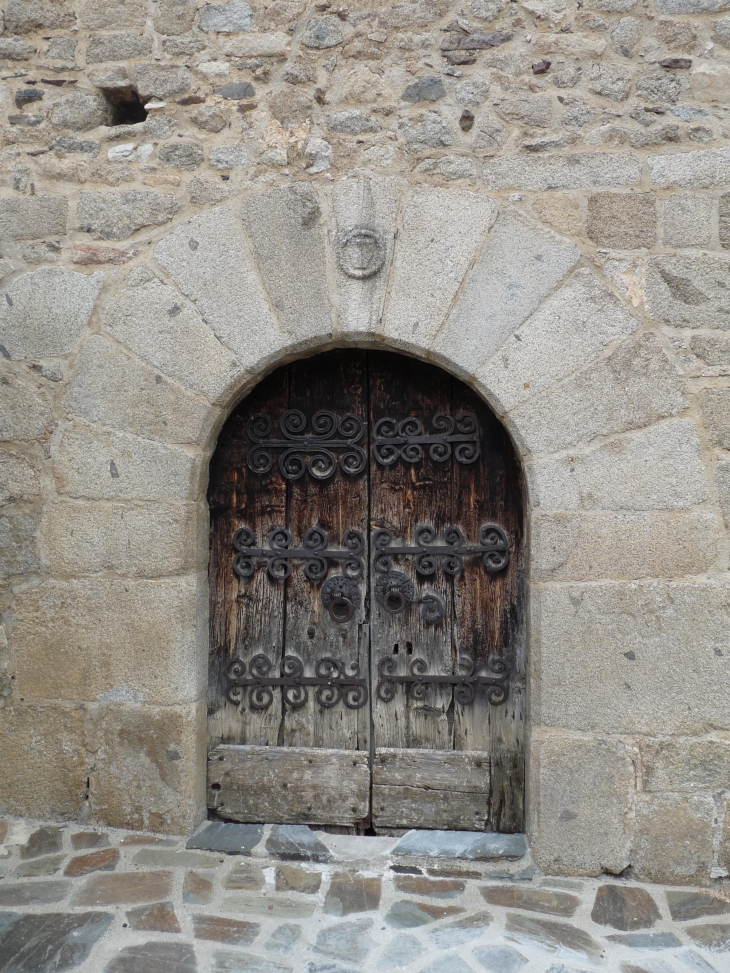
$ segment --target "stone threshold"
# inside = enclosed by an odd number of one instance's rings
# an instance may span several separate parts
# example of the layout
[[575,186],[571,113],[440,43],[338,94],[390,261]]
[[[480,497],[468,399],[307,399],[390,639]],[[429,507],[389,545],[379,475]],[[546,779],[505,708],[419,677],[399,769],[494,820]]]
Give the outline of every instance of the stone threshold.
[[315,831],[307,825],[254,824],[208,821],[186,843],[186,849],[260,857],[274,857],[284,860],[321,862],[342,861],[369,861],[378,857],[428,858],[469,861],[519,861],[529,856],[526,835],[460,831],[412,830],[400,837],[345,835]]

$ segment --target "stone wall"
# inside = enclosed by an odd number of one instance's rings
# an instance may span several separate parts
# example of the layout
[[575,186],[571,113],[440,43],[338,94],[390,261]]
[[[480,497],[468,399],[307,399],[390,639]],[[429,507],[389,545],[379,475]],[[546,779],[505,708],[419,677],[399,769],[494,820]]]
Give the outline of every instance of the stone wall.
[[[207,461],[228,410],[264,373],[288,359],[339,344],[377,344],[431,359],[472,384],[504,420],[524,462],[530,499],[530,728],[528,796],[531,841],[542,868],[564,873],[631,870],[639,878],[684,882],[719,881],[730,866],[730,540],[730,147],[726,118],[730,87],[730,0],[488,0],[350,4],[179,0],[5,0],[2,33],[0,259],[0,809],[166,831],[190,829],[204,816],[204,686],[207,649]],[[384,268],[365,281],[347,275],[343,234],[361,224],[376,229],[383,246]]]

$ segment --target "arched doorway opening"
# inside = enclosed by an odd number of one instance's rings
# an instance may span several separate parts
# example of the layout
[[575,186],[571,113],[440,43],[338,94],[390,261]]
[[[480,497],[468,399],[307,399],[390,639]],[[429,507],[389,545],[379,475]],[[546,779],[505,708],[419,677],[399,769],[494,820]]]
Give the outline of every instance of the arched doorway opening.
[[353,349],[328,352],[281,367],[267,377],[235,408],[222,431],[211,462],[209,496],[211,518],[208,805],[212,814],[229,820],[311,824],[383,833],[404,827],[521,832],[524,818],[525,630],[525,559],[524,492],[519,461],[504,427],[477,394],[440,368],[395,353]]

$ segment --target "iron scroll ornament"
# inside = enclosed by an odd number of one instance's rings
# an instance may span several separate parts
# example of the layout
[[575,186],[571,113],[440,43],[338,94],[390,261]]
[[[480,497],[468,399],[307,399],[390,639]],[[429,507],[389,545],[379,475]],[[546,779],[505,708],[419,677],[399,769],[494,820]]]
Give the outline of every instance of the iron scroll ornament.
[[319,527],[310,527],[305,531],[301,548],[291,548],[292,536],[287,528],[278,528],[270,532],[267,538],[268,547],[255,547],[255,535],[248,527],[241,527],[234,533],[233,544],[235,552],[233,566],[234,573],[241,578],[249,578],[255,573],[257,560],[266,560],[268,573],[275,580],[284,580],[291,575],[293,561],[304,561],[304,575],[311,581],[322,581],[327,574],[329,561],[342,562],[343,575],[349,580],[357,580],[363,576],[364,566],[365,537],[362,532],[351,528],[345,530],[343,539],[345,550],[328,549],[328,534]]
[[491,657],[486,664],[486,672],[475,672],[474,662],[469,656],[459,655],[459,666],[466,669],[465,674],[439,675],[429,675],[426,661],[418,657],[411,662],[409,674],[403,675],[396,675],[397,662],[394,658],[387,656],[379,660],[378,665],[379,680],[376,689],[377,698],[386,703],[394,700],[398,684],[409,687],[411,698],[421,701],[425,698],[427,687],[431,685],[454,686],[454,699],[459,705],[468,706],[474,702],[477,688],[486,687],[486,697],[490,705],[497,706],[502,704],[508,699],[510,670],[506,662],[498,657]]
[[479,554],[487,571],[493,574],[503,570],[509,562],[509,545],[506,533],[498,524],[485,524],[479,530],[479,544],[468,544],[458,526],[450,526],[445,529],[443,543],[437,543],[437,534],[434,528],[428,525],[420,525],[415,528],[415,543],[410,546],[393,545],[393,533],[385,528],[378,529],[373,536],[375,555],[375,571],[382,574],[393,571],[393,558],[398,557],[413,557],[416,570],[419,574],[427,576],[433,575],[439,566],[447,575],[458,576],[464,568],[464,558]]
[[334,708],[341,700],[348,709],[359,709],[365,706],[368,700],[367,682],[360,676],[358,663],[350,663],[350,675],[345,665],[340,660],[330,657],[323,657],[316,662],[314,677],[305,677],[302,660],[288,654],[282,659],[280,676],[272,675],[273,663],[261,653],[251,659],[247,669],[244,660],[236,659],[229,664],[226,674],[228,682],[226,698],[235,705],[241,704],[248,689],[248,702],[252,711],[264,712],[273,704],[275,688],[282,688],[284,703],[292,709],[299,709],[306,705],[309,697],[308,687],[314,687],[316,702],[325,709]]
[[317,412],[311,419],[311,431],[307,432],[307,418],[301,411],[294,409],[285,412],[279,421],[280,437],[271,437],[273,422],[270,416],[259,412],[250,418],[247,428],[247,434],[253,445],[248,448],[247,465],[252,472],[260,474],[268,473],[273,465],[275,452],[280,452],[278,464],[282,477],[287,480],[298,480],[307,470],[315,480],[324,481],[333,477],[337,467],[335,452],[339,453],[339,464],[343,473],[353,476],[361,474],[367,466],[367,453],[359,444],[365,433],[365,421],[352,413],[339,417],[328,411]]
[[428,446],[429,456],[435,462],[447,462],[453,456],[458,463],[468,465],[476,461],[480,454],[480,434],[476,415],[468,412],[458,412],[455,416],[445,413],[435,414],[430,422],[434,432],[428,433],[424,432],[422,420],[415,417],[408,417],[400,421],[387,417],[376,422],[373,431],[374,442],[373,448],[376,461],[383,466],[393,465],[399,458],[409,463],[417,463],[423,459],[424,447]]

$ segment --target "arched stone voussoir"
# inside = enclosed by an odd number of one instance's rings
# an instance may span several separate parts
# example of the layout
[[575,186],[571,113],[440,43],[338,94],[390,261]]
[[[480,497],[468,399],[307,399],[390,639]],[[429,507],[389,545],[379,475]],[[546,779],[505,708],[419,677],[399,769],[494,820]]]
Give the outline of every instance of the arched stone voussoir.
[[564,279],[580,258],[580,250],[569,241],[534,223],[515,210],[509,209],[499,217],[474,265],[469,271],[445,323],[433,341],[431,352],[436,361],[449,362],[464,376],[472,375],[481,363],[491,358],[542,302]]
[[104,329],[141,359],[193,392],[203,395],[214,404],[226,403],[230,386],[240,381],[243,368],[233,351],[220,341],[192,306],[175,287],[164,283],[145,268],[144,272],[131,274],[120,291],[109,294],[101,316]]
[[[474,379],[479,390],[488,390],[488,398],[502,415],[509,413],[521,404],[597,358],[606,348],[633,333],[639,326],[639,322],[589,268],[578,268],[559,290],[550,295],[539,307],[504,343],[495,354],[476,369]],[[521,435],[516,425],[517,439],[524,447],[529,437]]]
[[404,203],[402,224],[399,230],[390,277],[382,330],[392,347],[404,348],[414,341],[427,350],[440,328],[465,277],[497,215],[497,203],[492,197],[467,191],[416,187],[409,194]]
[[63,405],[69,414],[126,433],[164,443],[200,446],[209,440],[212,428],[219,422],[219,410],[202,397],[194,395],[127,352],[109,338],[93,334],[83,345],[77,357]]

